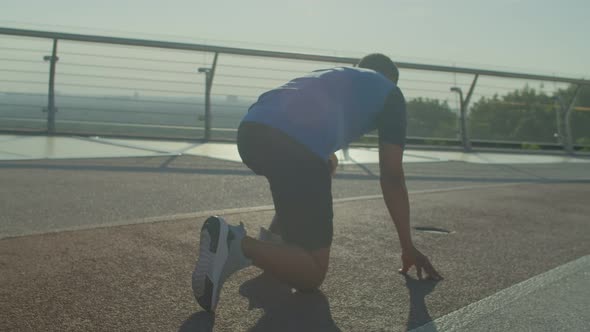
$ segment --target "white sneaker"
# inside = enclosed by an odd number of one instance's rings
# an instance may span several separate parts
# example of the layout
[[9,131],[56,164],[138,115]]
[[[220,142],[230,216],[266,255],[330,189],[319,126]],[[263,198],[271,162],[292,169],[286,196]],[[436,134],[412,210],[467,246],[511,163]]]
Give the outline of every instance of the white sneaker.
[[216,216],[212,216],[205,221],[202,227],[200,237],[200,247],[199,258],[192,275],[192,287],[195,298],[201,307],[210,312],[215,311],[219,299],[219,295],[224,282],[230,275],[239,270],[251,265],[251,260],[247,259],[244,255],[241,248],[241,242],[246,234],[243,224],[239,226],[230,226],[223,218]]

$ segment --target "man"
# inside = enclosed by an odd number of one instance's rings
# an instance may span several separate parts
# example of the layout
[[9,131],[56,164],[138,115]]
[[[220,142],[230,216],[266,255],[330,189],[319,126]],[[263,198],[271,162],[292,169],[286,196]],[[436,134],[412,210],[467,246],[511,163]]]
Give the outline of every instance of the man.
[[[337,68],[316,71],[306,76],[295,79],[280,87],[262,94],[243,119],[238,131],[238,148],[244,163],[257,174],[265,176],[269,181],[276,212],[269,233],[262,231],[260,239],[248,237],[242,224],[235,226],[229,225],[220,217],[209,217],[202,227],[199,259],[193,273],[193,290],[198,303],[207,311],[215,311],[223,282],[234,272],[252,264],[299,290],[311,290],[321,286],[327,272],[333,231],[332,218],[331,174],[337,164],[334,153],[371,130],[378,129],[379,143],[380,182],[385,202],[398,234],[402,251],[402,273],[406,273],[411,266],[416,266],[419,279],[424,269],[429,278],[441,278],[428,259],[415,248],[412,242],[409,221],[409,204],[402,163],[406,129],[406,115],[405,100],[397,84],[399,74],[397,68],[389,58],[381,54],[372,54],[361,59],[357,68]],[[281,241],[267,241],[274,237]]]

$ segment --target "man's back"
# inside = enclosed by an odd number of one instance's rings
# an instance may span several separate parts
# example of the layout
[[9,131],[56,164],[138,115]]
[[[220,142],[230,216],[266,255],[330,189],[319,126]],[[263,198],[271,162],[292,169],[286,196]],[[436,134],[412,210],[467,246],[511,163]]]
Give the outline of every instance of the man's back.
[[264,93],[250,109],[243,121],[262,123],[282,131],[306,146],[313,152],[325,160],[331,154],[367,132],[377,128],[377,117],[382,110],[389,93],[397,87],[391,80],[372,70],[342,67],[315,71],[308,75],[293,80],[278,88]]

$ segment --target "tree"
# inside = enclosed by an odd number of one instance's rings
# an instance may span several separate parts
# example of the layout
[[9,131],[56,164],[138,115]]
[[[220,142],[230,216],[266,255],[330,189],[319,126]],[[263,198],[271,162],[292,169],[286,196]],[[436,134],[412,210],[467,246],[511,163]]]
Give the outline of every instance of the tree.
[[[571,115],[571,126],[573,138],[573,142],[590,148],[590,86],[582,86],[578,94],[575,104],[576,107]],[[556,94],[566,106],[571,102],[577,88],[574,84],[565,89],[560,89]]]
[[408,136],[423,137],[450,138],[457,138],[457,116],[450,108],[447,101],[442,102],[437,99],[422,98],[421,97],[407,101],[407,124]]
[[480,139],[509,141],[550,142],[555,142],[554,134],[558,131],[553,97],[547,95],[525,85],[523,89],[514,91],[500,97],[497,94],[490,98],[482,97],[479,101],[475,102],[471,108],[469,119],[469,125],[471,132],[471,138]]

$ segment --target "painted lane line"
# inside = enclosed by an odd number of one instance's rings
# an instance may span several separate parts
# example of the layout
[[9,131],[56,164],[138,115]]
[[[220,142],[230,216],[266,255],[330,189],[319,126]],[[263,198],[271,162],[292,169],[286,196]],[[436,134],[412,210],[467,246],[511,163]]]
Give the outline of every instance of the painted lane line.
[[[507,307],[521,298],[541,289],[548,287],[569,276],[587,271],[590,264],[590,255],[587,255],[514,285],[509,287],[479,301],[470,304],[456,311],[450,313],[422,326],[408,332],[444,332],[466,331],[467,326],[472,323],[484,319],[500,309]],[[541,315],[544,313],[537,313]]]
[[[30,232],[17,234],[0,234],[0,240],[5,239],[26,236],[48,234],[64,232],[104,228],[149,223],[154,223],[203,218],[213,215],[232,215],[245,213],[269,211],[274,210],[274,205],[264,205],[260,206],[223,209],[159,216],[124,220],[91,225],[87,225],[73,226],[45,231]],[[525,183],[504,183],[500,184],[473,186],[464,186],[444,188],[409,191],[410,195],[432,194],[456,191],[483,189],[520,185]],[[380,199],[384,196],[380,195],[369,195],[335,199],[333,201],[334,205],[350,202],[363,201]]]

